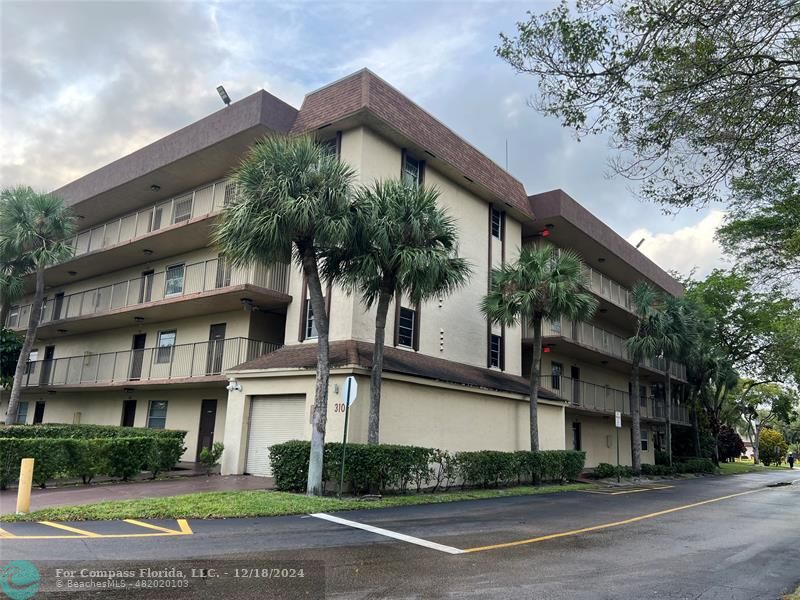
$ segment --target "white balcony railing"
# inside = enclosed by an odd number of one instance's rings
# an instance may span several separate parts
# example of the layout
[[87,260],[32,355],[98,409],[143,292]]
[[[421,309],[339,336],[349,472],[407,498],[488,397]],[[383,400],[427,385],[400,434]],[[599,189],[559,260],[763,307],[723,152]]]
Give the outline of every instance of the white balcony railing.
[[235,194],[235,183],[230,180],[221,180],[155,204],[80,232],[72,238],[72,244],[74,257],[110,247],[123,242],[127,242],[155,231],[202,216],[221,211],[224,206],[232,200]]
[[[544,389],[575,406],[580,408],[612,414],[616,411],[620,411],[623,415],[630,416],[632,408],[630,394],[626,391],[558,375],[542,375],[540,385]],[[664,419],[666,415],[666,400],[651,395],[639,397],[640,415],[644,418]],[[671,417],[672,421],[689,424],[689,412],[687,406],[678,404],[673,398]]]
[[120,384],[132,382],[218,376],[227,369],[278,349],[281,345],[245,338],[230,338],[196,343],[95,354],[88,353],[84,355],[28,362],[23,383],[27,387],[40,386],[49,387],[88,384]]
[[630,292],[627,288],[605,275],[591,268],[587,268],[586,272],[589,283],[590,290],[597,295],[627,310],[631,310],[631,301]]
[[[624,338],[590,323],[580,322],[573,322],[566,319],[559,321],[544,321],[542,327],[542,337],[562,337],[603,353],[625,360],[630,362],[630,357]],[[642,361],[642,366],[664,372],[666,366],[666,360],[660,357],[647,358]],[[685,365],[673,362],[670,368],[671,373],[674,377],[686,380]],[[532,328],[525,322],[523,330],[523,337],[528,338],[533,337]]]
[[[276,265],[269,267],[258,265],[243,268],[230,266],[222,259],[218,258],[191,264],[179,263],[162,271],[144,274],[138,277],[68,295],[57,295],[47,300],[43,308],[42,323],[83,316],[89,316],[112,310],[135,306],[166,299],[177,298],[191,294],[247,284],[286,293],[288,289],[289,268],[287,264]],[[24,328],[29,320],[31,304],[11,308],[6,325],[11,328]]]

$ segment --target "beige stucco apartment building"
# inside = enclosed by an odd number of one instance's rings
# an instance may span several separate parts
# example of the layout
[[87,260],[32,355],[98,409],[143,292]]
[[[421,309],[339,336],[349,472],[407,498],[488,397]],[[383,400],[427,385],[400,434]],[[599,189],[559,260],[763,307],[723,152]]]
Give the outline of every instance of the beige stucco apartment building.
[[[630,365],[623,343],[634,325],[627,290],[643,278],[670,295],[682,293],[678,283],[561,190],[528,196],[521,183],[377,76],[365,69],[307,95],[299,111],[262,90],[55,191],[78,215],[80,230],[74,241],[75,257],[47,271],[47,304],[26,377],[21,422],[79,422],[187,429],[187,462],[212,441],[224,441],[223,473],[270,474],[267,448],[275,442],[310,437],[310,413],[314,395],[315,331],[302,274],[294,265],[232,269],[210,242],[210,231],[224,205],[236,196],[227,176],[249,147],[264,135],[314,134],[357,171],[359,182],[398,177],[439,189],[441,203],[458,222],[461,254],[473,265],[472,279],[457,294],[415,306],[401,299],[390,309],[381,420],[381,441],[461,450],[529,448],[527,379],[531,346],[528,328],[490,326],[477,307],[488,289],[491,268],[514,260],[523,244],[548,243],[578,251],[586,262],[600,307],[592,323],[547,323],[539,411],[540,440],[544,449],[580,448],[587,452],[587,466],[616,461],[615,409],[624,413],[620,442],[622,462],[630,464]],[[374,314],[335,286],[327,292],[332,339],[328,439],[341,440],[343,424],[342,384],[348,375],[356,375],[360,391],[351,411],[350,442],[366,441]],[[654,360],[642,367],[643,461],[653,462],[666,410],[661,397],[664,364]],[[30,312],[29,296],[11,310],[7,325],[23,332]],[[687,412],[676,402],[672,412],[674,421],[686,424]],[[671,373],[677,387],[685,380],[681,365]]]

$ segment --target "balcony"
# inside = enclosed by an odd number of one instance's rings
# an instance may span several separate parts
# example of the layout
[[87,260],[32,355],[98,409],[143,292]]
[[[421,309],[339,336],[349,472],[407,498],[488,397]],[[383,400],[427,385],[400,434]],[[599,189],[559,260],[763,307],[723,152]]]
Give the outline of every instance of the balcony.
[[[596,351],[617,359],[626,363],[626,369],[631,362],[624,338],[592,324],[583,322],[573,322],[563,319],[559,321],[543,321],[542,334],[543,339],[557,337],[592,351]],[[666,361],[660,357],[644,359],[640,367],[662,374],[666,367]],[[671,374],[674,378],[685,381],[686,377],[685,364],[672,363],[670,369]],[[532,329],[526,322],[523,327],[523,338],[528,339],[533,337]]]
[[229,338],[223,340],[96,354],[87,353],[81,356],[76,356],[28,362],[23,385],[29,388],[107,388],[125,386],[184,383],[204,384],[225,381],[224,370],[278,349],[281,345],[245,338]]
[[[612,414],[619,410],[624,416],[631,416],[631,398],[628,392],[568,377],[555,375],[545,375],[541,377],[540,386],[550,392],[569,403],[571,407],[593,412]],[[643,419],[665,420],[666,415],[666,404],[664,399],[660,399],[653,396],[640,397],[640,414]],[[686,425],[690,424],[689,410],[687,406],[673,402],[671,417],[673,422]]]
[[[58,333],[77,333],[125,326],[148,319],[152,322],[240,309],[244,297],[253,306],[273,309],[283,307],[291,301],[288,291],[289,267],[287,263],[270,267],[256,265],[242,268],[229,266],[223,259],[218,258],[191,264],[176,264],[163,271],[147,273],[135,278],[67,295],[58,294],[45,303],[37,337],[45,339]],[[31,308],[31,304],[11,308],[6,326],[13,329],[23,329],[27,326]]]

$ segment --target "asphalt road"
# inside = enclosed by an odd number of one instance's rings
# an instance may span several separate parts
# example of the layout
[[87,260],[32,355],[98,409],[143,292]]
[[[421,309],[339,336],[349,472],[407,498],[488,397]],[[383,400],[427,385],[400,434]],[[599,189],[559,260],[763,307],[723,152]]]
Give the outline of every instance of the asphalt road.
[[[63,534],[65,539],[0,538],[1,560],[27,559],[42,572],[41,591],[75,599],[72,591],[101,598],[145,596],[151,598],[318,598],[519,598],[554,599],[610,598],[775,599],[800,584],[800,473],[775,472],[666,482],[656,489],[609,494],[574,492],[334,514],[345,524],[314,516],[188,522],[182,529],[174,520],[138,523],[75,523],[66,525],[99,536],[88,538],[79,533],[40,524],[7,524],[9,534],[23,536]],[[117,576],[81,574],[80,569],[133,571]],[[87,588],[105,580],[119,586],[112,589]],[[149,567],[167,572],[140,576],[138,569]],[[56,574],[56,568],[76,570],[75,574]],[[797,484],[774,487],[770,484],[797,480]]]

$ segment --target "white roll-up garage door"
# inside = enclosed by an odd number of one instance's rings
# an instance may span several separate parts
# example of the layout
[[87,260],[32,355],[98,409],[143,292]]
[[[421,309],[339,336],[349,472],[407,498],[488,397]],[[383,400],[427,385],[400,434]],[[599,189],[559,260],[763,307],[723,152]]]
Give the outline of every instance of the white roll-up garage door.
[[272,445],[296,439],[303,439],[306,416],[305,403],[305,398],[300,396],[256,396],[251,400],[246,468],[245,471],[253,475],[266,476],[271,476],[272,472],[269,457],[269,449]]

